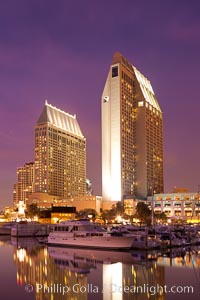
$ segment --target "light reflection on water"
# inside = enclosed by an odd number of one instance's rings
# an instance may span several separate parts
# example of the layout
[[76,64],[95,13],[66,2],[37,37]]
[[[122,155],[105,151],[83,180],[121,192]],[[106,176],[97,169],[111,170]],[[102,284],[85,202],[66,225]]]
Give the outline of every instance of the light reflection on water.
[[[56,247],[47,247],[30,238],[26,239],[11,239],[4,237],[0,237],[0,269],[5,271],[0,272],[0,279],[1,295],[4,295],[4,299],[11,300],[15,299],[44,300],[75,299],[116,300],[134,299],[138,300],[153,299],[160,300],[165,299],[169,300],[178,299],[192,299],[196,300],[200,295],[200,247],[185,250],[175,249],[170,253],[162,254],[158,252],[125,252],[88,250]],[[175,293],[165,293],[165,287],[168,290],[173,286],[179,287],[179,291]],[[187,290],[183,293],[183,286],[191,286],[194,290]]]

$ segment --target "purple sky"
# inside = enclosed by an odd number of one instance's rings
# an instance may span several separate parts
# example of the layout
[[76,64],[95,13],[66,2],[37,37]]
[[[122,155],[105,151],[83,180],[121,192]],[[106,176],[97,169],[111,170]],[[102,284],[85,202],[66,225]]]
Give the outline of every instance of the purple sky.
[[51,104],[72,114],[76,114],[78,121],[87,140],[87,176],[91,179],[95,194],[101,194],[101,146],[100,111],[101,95],[114,52],[118,50],[150,80],[164,114],[164,122],[165,192],[170,192],[175,185],[179,187],[186,187],[191,191],[197,191],[200,180],[200,125],[200,77],[199,73],[200,65],[200,1],[175,0],[163,1],[126,0],[122,1],[114,0],[89,1],[67,0],[8,0],[0,2],[0,207],[12,204],[12,191],[16,178],[16,168],[33,159],[34,135],[34,126],[43,108],[45,99]]

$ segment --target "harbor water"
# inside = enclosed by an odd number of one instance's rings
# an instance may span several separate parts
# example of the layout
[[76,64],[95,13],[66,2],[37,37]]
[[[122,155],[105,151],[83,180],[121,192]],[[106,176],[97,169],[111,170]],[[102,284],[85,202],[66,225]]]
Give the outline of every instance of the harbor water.
[[88,249],[78,249],[62,247],[48,247],[44,244],[39,243],[37,239],[29,238],[15,238],[4,236],[0,238],[0,279],[1,299],[12,300],[36,300],[83,299],[98,300],[102,299],[109,300],[117,300],[134,299],[138,300],[153,299],[167,300],[184,299],[196,300],[200,298],[200,247],[176,248],[163,252],[157,251],[145,252],[147,251],[129,251],[125,252],[113,251],[100,251]]

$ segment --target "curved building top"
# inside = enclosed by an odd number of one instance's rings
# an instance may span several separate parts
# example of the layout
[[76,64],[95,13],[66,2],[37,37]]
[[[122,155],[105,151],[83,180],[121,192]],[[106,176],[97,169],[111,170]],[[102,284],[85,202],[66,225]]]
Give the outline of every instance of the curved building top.
[[37,125],[45,123],[49,123],[62,130],[70,133],[79,137],[84,138],[84,137],[81,130],[75,115],[71,115],[55,107],[50,104],[49,105],[46,99],[45,104],[45,106],[37,122]]
[[161,113],[163,113],[162,112],[157,100],[151,84],[149,80],[134,66],[119,52],[115,52],[114,56],[112,60],[112,64],[115,64],[120,63],[127,67],[132,73],[134,73],[136,78],[138,82],[143,96],[146,101],[153,107]]

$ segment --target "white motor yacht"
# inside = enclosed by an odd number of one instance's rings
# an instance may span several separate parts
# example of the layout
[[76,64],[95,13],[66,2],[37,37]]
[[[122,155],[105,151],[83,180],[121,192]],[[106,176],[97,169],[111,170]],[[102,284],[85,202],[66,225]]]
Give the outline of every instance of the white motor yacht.
[[131,249],[133,246],[133,236],[129,235],[113,236],[109,233],[99,224],[93,223],[86,219],[82,219],[80,220],[72,220],[61,223],[53,227],[53,231],[49,233],[48,240],[48,244],[65,246],[69,246],[85,248],[110,249]]

